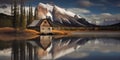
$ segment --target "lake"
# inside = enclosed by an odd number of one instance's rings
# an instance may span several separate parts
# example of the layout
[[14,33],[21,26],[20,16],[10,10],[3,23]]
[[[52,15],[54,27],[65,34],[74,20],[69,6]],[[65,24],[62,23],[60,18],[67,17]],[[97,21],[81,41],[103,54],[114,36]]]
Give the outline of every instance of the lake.
[[[104,36],[106,35],[101,36],[97,35],[95,36],[91,36],[73,35],[66,36],[58,35],[43,35],[41,36],[37,36],[39,37],[27,40],[22,40],[24,39],[5,41],[1,40],[0,43],[0,60],[41,60],[45,59],[50,60],[81,60],[120,60],[120,37],[117,36],[117,37],[113,35],[113,37],[110,35]],[[5,38],[4,36],[3,38]]]

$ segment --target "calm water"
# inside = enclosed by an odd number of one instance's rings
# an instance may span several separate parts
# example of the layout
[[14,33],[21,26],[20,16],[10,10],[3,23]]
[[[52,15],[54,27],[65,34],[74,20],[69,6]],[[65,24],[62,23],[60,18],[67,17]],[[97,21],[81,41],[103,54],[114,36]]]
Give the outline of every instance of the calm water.
[[74,36],[39,36],[39,37],[29,40],[19,40],[15,41],[17,40],[11,41],[0,41],[0,60],[38,60],[45,59],[52,60],[50,59],[65,60],[120,60],[120,38],[118,37],[87,37],[83,36],[85,37],[76,36],[78,37]]

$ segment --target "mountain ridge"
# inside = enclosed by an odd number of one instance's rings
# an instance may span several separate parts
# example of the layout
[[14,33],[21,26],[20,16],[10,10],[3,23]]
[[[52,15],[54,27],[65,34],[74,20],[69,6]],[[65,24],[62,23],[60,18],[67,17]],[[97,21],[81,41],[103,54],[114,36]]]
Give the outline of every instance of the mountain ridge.
[[[54,5],[40,3],[39,4],[36,8],[35,12],[37,12],[37,15],[35,16],[39,17],[36,19],[44,19],[49,17],[51,20],[51,22],[61,25],[69,27],[76,27],[85,26],[83,27],[88,26],[96,26],[93,24],[91,24],[85,20],[85,19],[85,18],[80,17],[82,16],[77,15],[74,13],[66,10],[58,6]],[[84,25],[85,21],[87,24],[87,26],[85,23]],[[83,19],[84,19],[84,20],[80,20]],[[83,21],[84,23],[81,22]]]

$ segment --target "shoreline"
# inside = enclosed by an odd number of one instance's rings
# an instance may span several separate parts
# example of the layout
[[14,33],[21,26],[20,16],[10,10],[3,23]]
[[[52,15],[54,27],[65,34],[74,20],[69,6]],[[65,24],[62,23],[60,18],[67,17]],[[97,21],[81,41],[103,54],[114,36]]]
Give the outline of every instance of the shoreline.
[[18,40],[25,40],[34,38],[38,37],[39,32],[35,31],[36,30],[26,29],[22,31],[19,31],[19,29],[16,33],[16,30],[14,28],[8,27],[3,27],[5,28],[0,28],[0,40],[5,41]]
[[[120,31],[116,30],[117,31],[107,30],[96,30],[98,31],[92,30],[94,31],[84,30],[85,31],[81,30],[83,31],[79,30],[72,31],[68,30],[54,30],[52,31],[53,35],[116,35],[120,36]],[[26,36],[37,35],[41,35],[41,33],[35,30],[30,29],[26,29],[22,31],[18,30],[17,31],[13,28],[9,27],[3,27],[5,28],[0,28],[0,35],[4,34],[3,35],[17,36]],[[44,35],[48,35],[50,34],[46,34]]]

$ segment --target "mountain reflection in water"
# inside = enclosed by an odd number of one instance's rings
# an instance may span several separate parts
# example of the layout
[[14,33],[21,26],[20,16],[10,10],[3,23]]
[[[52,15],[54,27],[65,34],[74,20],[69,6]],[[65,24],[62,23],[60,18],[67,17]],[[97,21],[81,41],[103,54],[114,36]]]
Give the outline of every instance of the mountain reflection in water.
[[[16,41],[16,40],[8,42],[1,41],[2,45],[1,43],[0,46],[6,46],[4,47],[0,47],[0,60],[37,60],[46,59],[50,59],[67,60],[65,59],[74,60],[74,59],[77,60],[81,59],[84,60],[93,60],[97,59],[100,60],[98,59],[107,60],[105,59],[114,60],[120,60],[120,39],[119,37],[115,38],[107,38],[103,37],[105,38],[99,37],[100,38],[94,37],[76,37],[72,36],[64,37],[57,37],[57,38],[54,36],[40,36],[34,39],[28,40],[22,40]],[[6,52],[8,53],[5,53]]]

